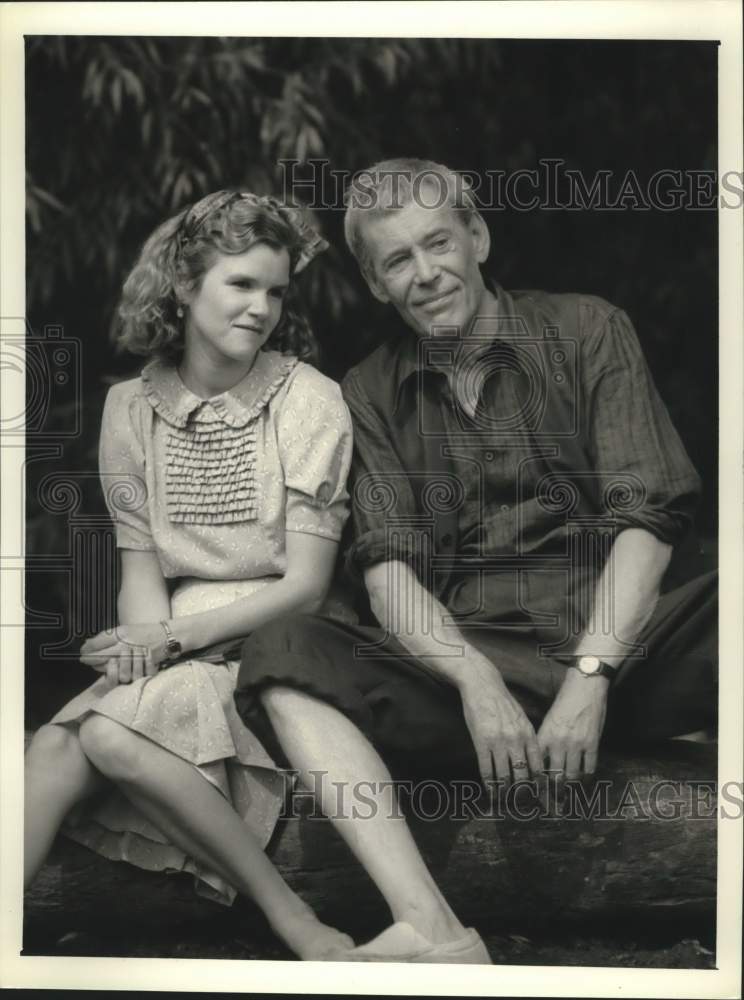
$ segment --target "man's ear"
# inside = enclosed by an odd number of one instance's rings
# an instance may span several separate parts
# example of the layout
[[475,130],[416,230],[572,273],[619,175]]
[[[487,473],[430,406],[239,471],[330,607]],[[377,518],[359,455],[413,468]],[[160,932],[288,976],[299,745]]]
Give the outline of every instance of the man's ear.
[[474,242],[475,253],[478,263],[483,264],[487,260],[490,250],[491,242],[490,233],[486,224],[482,217],[479,213],[474,212],[469,221],[468,227]]

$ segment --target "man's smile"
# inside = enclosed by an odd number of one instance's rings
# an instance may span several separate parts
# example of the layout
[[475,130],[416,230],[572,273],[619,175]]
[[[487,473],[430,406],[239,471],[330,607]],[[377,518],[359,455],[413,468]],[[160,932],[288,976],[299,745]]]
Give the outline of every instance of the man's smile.
[[414,307],[423,309],[426,311],[436,311],[449,303],[452,297],[455,293],[456,289],[450,289],[414,303]]

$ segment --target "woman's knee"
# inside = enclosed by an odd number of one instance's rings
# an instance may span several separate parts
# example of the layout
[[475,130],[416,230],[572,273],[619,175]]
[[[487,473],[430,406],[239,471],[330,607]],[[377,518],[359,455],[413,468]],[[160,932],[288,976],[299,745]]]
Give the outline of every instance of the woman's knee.
[[81,724],[79,739],[83,752],[99,771],[113,780],[135,780],[141,768],[141,755],[139,751],[139,738],[120,724],[102,715],[92,714]]
[[73,731],[61,725],[53,724],[45,724],[34,735],[27,752],[27,761],[34,763],[42,761],[47,761],[54,764],[55,770],[71,757],[79,758],[82,752],[77,734]]

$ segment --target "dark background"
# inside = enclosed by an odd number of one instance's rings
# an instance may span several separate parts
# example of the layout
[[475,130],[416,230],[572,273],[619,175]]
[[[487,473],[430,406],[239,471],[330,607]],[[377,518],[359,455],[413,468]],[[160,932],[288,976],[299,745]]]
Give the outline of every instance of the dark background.
[[[66,557],[70,544],[70,512],[40,495],[39,486],[49,474],[64,473],[81,495],[77,514],[104,511],[95,474],[98,430],[105,391],[112,380],[137,373],[142,359],[115,355],[109,333],[119,290],[143,240],[161,220],[210,191],[239,184],[260,193],[280,193],[282,173],[277,160],[327,158],[331,169],[353,172],[385,157],[404,155],[424,156],[466,171],[536,169],[541,158],[558,158],[590,180],[599,169],[612,170],[615,188],[631,168],[643,185],[657,170],[712,171],[716,170],[717,46],[713,42],[35,37],[26,39],[27,167],[27,314],[33,337],[43,344],[45,329],[54,324],[81,343],[79,388],[62,390],[50,379],[50,408],[38,440],[50,440],[80,412],[80,434],[62,441],[62,457],[28,454],[26,556],[40,559],[40,569],[27,575],[27,606],[34,613],[56,613],[69,622],[86,585],[44,567],[46,557]],[[599,294],[630,313],[662,397],[705,484],[697,528],[711,549],[716,535],[717,429],[717,218],[714,206],[703,210],[484,211],[494,241],[488,268],[504,286]],[[317,210],[315,219],[333,246],[301,277],[305,298],[323,349],[322,370],[337,379],[390,329],[390,316],[371,298],[342,242],[342,210]],[[65,629],[39,624],[27,631],[27,701],[30,724],[39,724],[93,677],[73,659],[51,660],[39,647],[63,639]],[[92,630],[112,623],[94,609],[84,620]]]

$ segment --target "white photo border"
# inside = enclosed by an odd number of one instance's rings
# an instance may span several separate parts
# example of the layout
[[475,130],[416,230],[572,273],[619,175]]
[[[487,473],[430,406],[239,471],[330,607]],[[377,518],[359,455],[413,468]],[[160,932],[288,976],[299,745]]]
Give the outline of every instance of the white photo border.
[[[24,253],[24,35],[42,34],[447,37],[719,40],[719,174],[742,170],[742,7],[736,0],[522,0],[513,2],[385,2],[292,3],[290,32],[285,3],[19,3],[0,6],[0,211],[0,318],[25,316]],[[257,961],[43,957],[21,957],[22,898],[21,877],[23,709],[23,636],[20,628],[0,628],[0,815],[4,820],[0,834],[0,986],[81,989],[426,995],[598,997],[741,997],[742,820],[718,820],[719,869],[717,929],[718,969],[694,970],[496,966],[492,967],[272,962]],[[720,511],[719,516],[721,627],[721,687],[719,781],[742,782],[742,665],[744,658],[742,635],[742,509],[742,387],[744,329],[742,211],[719,208]],[[0,447],[3,494],[1,532],[3,555],[22,527],[22,447]],[[21,573],[1,572],[0,622],[18,621],[23,604]],[[2,393],[2,414],[23,412],[23,400]]]

